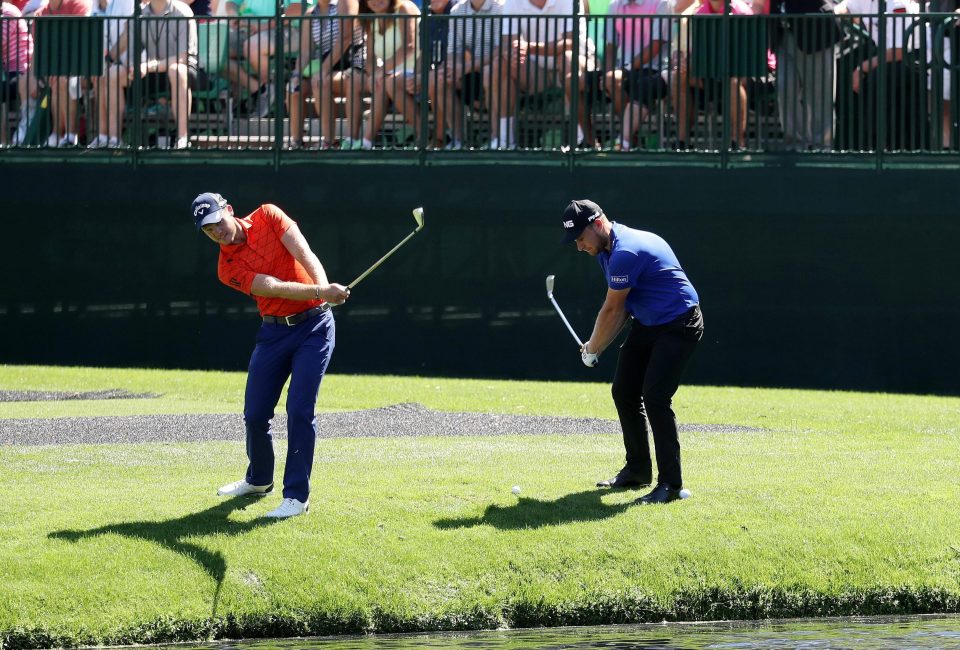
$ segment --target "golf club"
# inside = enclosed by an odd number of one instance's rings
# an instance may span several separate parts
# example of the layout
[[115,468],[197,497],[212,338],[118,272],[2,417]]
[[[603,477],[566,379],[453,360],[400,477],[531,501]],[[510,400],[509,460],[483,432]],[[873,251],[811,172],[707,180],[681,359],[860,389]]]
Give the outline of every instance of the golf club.
[[417,224],[416,228],[395,246],[347,286],[348,289],[352,289],[368,275],[378,267],[423,228],[424,222],[424,212],[422,207],[417,207],[412,212]]
[[546,276],[546,282],[547,296],[553,305],[558,314],[575,340],[582,349],[583,343],[577,335],[567,319],[553,296],[553,292],[555,276],[553,275]]

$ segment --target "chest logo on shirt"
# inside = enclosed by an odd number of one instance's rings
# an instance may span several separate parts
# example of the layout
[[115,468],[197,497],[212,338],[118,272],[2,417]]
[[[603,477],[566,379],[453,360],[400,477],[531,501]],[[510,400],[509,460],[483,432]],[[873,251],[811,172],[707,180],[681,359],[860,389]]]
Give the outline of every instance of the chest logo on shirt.
[[621,283],[625,284],[629,282],[628,276],[624,275],[613,275],[610,279],[610,283]]

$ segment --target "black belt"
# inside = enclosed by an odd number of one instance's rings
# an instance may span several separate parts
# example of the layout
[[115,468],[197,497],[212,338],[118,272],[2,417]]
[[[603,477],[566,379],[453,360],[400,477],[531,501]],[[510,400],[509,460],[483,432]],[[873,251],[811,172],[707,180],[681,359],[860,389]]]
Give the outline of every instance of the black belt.
[[275,316],[265,315],[262,317],[264,322],[274,324],[293,326],[305,321],[321,313],[328,311],[330,307],[330,303],[325,303],[321,305],[293,315],[285,316]]

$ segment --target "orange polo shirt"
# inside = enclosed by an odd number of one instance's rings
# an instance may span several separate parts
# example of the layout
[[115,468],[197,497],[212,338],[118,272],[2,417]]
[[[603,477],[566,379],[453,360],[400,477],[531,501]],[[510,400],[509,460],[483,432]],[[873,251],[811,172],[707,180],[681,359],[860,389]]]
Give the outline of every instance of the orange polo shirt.
[[[247,216],[237,221],[246,234],[246,242],[233,245],[221,245],[218,267],[218,276],[221,282],[249,296],[254,277],[259,274],[269,275],[283,281],[316,284],[304,267],[294,258],[283,244],[281,238],[294,223],[277,205],[265,204]],[[252,296],[256,302],[261,315],[280,316],[292,315],[322,304],[324,300],[297,301],[274,297]]]

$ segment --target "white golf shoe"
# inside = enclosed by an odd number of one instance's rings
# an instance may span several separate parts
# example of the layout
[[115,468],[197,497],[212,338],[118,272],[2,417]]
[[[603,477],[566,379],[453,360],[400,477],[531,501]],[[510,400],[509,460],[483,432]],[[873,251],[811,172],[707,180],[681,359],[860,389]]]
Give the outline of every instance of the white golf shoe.
[[270,518],[287,518],[307,513],[309,510],[309,501],[304,502],[291,498],[284,498],[279,506],[263,516]]
[[262,486],[251,485],[244,480],[241,480],[225,485],[218,489],[217,496],[235,497],[240,496],[266,494],[272,492],[273,488],[273,484]]

